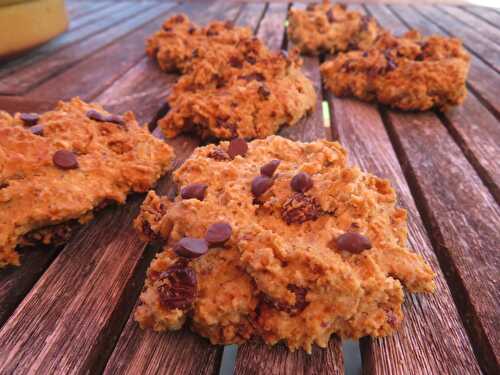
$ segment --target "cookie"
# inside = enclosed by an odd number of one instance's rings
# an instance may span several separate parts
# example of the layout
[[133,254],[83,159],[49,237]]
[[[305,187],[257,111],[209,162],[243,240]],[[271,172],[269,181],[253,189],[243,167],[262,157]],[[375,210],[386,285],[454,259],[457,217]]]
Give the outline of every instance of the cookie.
[[210,23],[205,27],[200,27],[191,22],[187,16],[183,14],[178,14],[165,21],[161,30],[157,32],[147,40],[146,47],[146,51],[149,56],[156,59],[161,69],[167,72],[171,72],[178,71],[182,72],[189,67],[193,59],[199,58],[206,51],[216,50],[222,46],[230,45],[234,45],[243,39],[251,38],[252,34],[251,29],[244,27],[236,27],[230,22],[214,21]]
[[169,169],[173,156],[173,150],[167,145],[153,137],[146,128],[140,128],[132,113],[128,112],[121,116],[110,114],[97,104],[88,104],[76,98],[68,102],[60,102],[54,110],[42,114],[18,113],[13,117],[0,110],[0,267],[19,264],[19,256],[15,249],[19,245],[59,243],[66,241],[75,227],[92,219],[92,213],[111,203],[123,204],[129,192],[143,192],[152,188],[159,177]]
[[348,338],[358,338],[366,335],[383,336],[393,333],[402,321],[403,284],[412,292],[432,292],[435,288],[433,271],[422,259],[407,248],[406,211],[395,206],[397,197],[389,182],[347,165],[346,152],[338,143],[325,141],[306,143],[295,142],[276,136],[247,143],[240,139],[199,148],[173,175],[180,193],[173,201],[150,192],[134,225],[146,241],[164,241],[164,247],[150,266],[135,318],[142,327],[159,331],[177,329],[186,324],[215,344],[242,343],[252,337],[259,337],[270,345],[283,341],[292,350],[302,348],[310,353],[314,344],[325,348],[332,333]]
[[253,38],[238,42],[235,46],[223,47],[205,54],[204,58],[193,64],[174,87],[168,99],[170,110],[158,123],[166,137],[173,137],[182,132],[192,132],[203,138],[230,139],[238,136],[247,139],[262,138],[274,134],[282,127],[294,125],[303,117],[312,111],[316,103],[316,95],[313,83],[300,71],[301,61],[296,55],[288,56],[282,52],[270,52],[259,39]]
[[434,107],[442,109],[462,103],[467,95],[466,83],[470,62],[470,57],[458,39],[438,36],[422,37],[417,31],[411,31],[400,37],[396,37],[387,32],[381,35],[374,45],[365,51],[353,51],[339,55],[321,65],[321,73],[326,87],[338,96],[353,96],[366,101],[375,101],[403,110],[426,110]]
[[327,0],[320,4],[309,4],[305,10],[297,9],[290,9],[288,19],[288,37],[295,47],[299,49],[303,54],[312,55],[317,55],[321,53],[333,53],[344,51],[359,49],[363,50],[372,45],[381,30],[377,23],[372,17],[363,15],[355,11],[347,11],[345,5],[336,4],[332,5]]

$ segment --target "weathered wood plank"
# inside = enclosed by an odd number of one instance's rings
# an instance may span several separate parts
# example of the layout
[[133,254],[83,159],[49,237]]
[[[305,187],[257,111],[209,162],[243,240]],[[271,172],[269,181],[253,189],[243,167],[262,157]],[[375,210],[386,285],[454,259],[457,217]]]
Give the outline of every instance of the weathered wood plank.
[[[500,88],[500,76],[490,67],[472,53],[471,58],[471,65],[468,79],[468,83],[475,93],[480,96],[488,107],[499,117],[500,115],[500,98],[496,93],[499,86]],[[436,25],[430,22],[419,13],[412,8],[405,6],[395,5],[390,7],[405,23],[409,27],[416,28],[424,34],[442,34],[443,30]]]
[[265,16],[261,21],[257,35],[258,38],[265,41],[268,47],[272,50],[278,50],[282,48],[285,37],[285,32],[283,29],[283,33],[276,33],[276,30],[281,30],[287,17],[288,8],[288,4],[284,3],[269,3]]
[[311,355],[306,354],[302,351],[290,352],[282,343],[271,348],[258,343],[251,343],[241,346],[238,351],[238,355],[234,373],[238,375],[273,374],[273,375],[284,374],[304,375],[307,374],[320,374],[339,375],[343,374],[343,362],[341,348],[337,339],[331,339],[328,349],[322,349],[315,346]]
[[491,25],[479,18],[469,13],[458,7],[454,6],[444,6],[437,5],[438,8],[452,16],[461,22],[466,25],[475,32],[497,44],[500,42],[500,29]]
[[[364,170],[389,179],[397,191],[400,205],[408,210],[409,247],[423,256],[436,272],[437,292],[433,295],[413,295],[405,301],[404,307],[405,319],[402,329],[394,336],[381,339],[364,338],[361,342],[364,374],[426,374],[447,373],[450,367],[456,369],[457,373],[466,373],[471,374],[480,372],[473,351],[441,269],[410,191],[376,106],[351,99],[334,98],[332,94],[330,98],[334,130],[338,132],[340,142],[349,150],[351,159]],[[383,27],[393,26],[404,32],[404,28],[390,12],[383,11],[381,6],[368,6],[369,11]],[[445,343],[440,335],[447,337]]]
[[481,36],[481,35],[465,26],[462,23],[446,13],[434,6],[417,6],[415,9],[444,30],[455,36],[462,38],[466,46],[490,66],[498,72],[500,72],[500,46]]
[[[498,126],[498,120],[482,105],[473,92],[469,92],[468,97],[463,105],[450,109],[443,114],[443,118],[451,133],[469,160],[477,170],[485,183],[489,188],[497,201],[499,201],[500,172],[499,171],[500,167],[498,159],[500,140],[500,130]],[[414,23],[413,14],[403,13],[404,20],[412,20],[411,26],[423,27],[422,31],[426,33],[432,33],[436,28],[430,28],[429,24]],[[470,84],[474,85],[477,81],[473,75],[477,75],[477,61],[473,57],[471,71]],[[497,104],[500,105],[500,100],[496,94],[497,88],[490,87],[489,96],[494,98]],[[500,85],[500,77],[489,68],[485,67],[496,77],[492,78],[494,85]],[[398,7],[398,12],[405,12],[402,7]],[[486,80],[486,77],[481,79]]]
[[130,16],[133,10],[138,11],[143,8],[130,7],[129,4],[118,4],[110,8],[105,9],[102,14],[97,13],[93,13],[88,17],[92,16],[91,21],[87,24],[74,30],[71,29],[49,42],[27,53],[4,64],[0,68],[0,78],[20,70],[24,67],[42,60],[54,52],[93,35],[106,29]]
[[500,303],[500,290],[498,286],[498,271],[500,267],[500,255],[498,251],[500,240],[500,209],[462,152],[436,117],[432,113],[410,114],[392,112],[388,113],[388,124],[407,175],[412,183],[417,201],[428,229],[433,239],[437,254],[454,295],[455,301],[469,334],[481,366],[485,372],[493,374],[499,372],[500,340],[500,323],[498,319],[498,307]]
[[494,9],[493,8],[478,6],[467,6],[462,8],[469,12],[474,14],[492,25],[496,27],[500,27],[500,13]]
[[[333,336],[327,349],[322,349],[315,347],[311,355],[306,354],[303,350],[292,353],[288,351],[284,345],[277,345],[271,348],[260,342],[255,342],[242,345],[238,348],[235,370],[235,374],[318,374],[322,373],[335,374],[343,374],[343,358],[339,339]],[[319,59],[312,57],[303,57],[304,61],[303,71],[313,82],[318,96],[317,105],[314,112],[293,126],[281,129],[279,135],[295,140],[306,141],[313,141],[319,139],[323,139],[327,136],[323,122],[322,109],[322,93],[319,72]],[[274,31],[278,36],[284,34],[284,22],[277,22]],[[294,4],[294,7],[304,8],[304,4]],[[289,43],[288,50],[294,47]],[[266,15],[262,22],[265,22]]]
[[176,8],[171,8],[173,4],[158,10],[156,19],[150,20],[147,24],[123,37],[66,70],[52,79],[46,81],[30,91],[26,97],[39,98],[70,98],[78,96],[86,100],[95,96],[107,88],[115,80],[126,72],[146,56],[144,45],[146,38],[160,28],[165,18],[176,12]]
[[261,19],[266,8],[266,3],[246,3],[236,21],[236,26],[240,26],[257,25],[254,27],[258,28]]
[[[135,29],[145,24],[151,20],[157,17],[158,13],[166,10],[172,5],[160,3],[152,5],[151,3],[139,3],[130,7],[131,11],[126,19],[118,25],[95,35],[69,47],[61,50],[40,61],[35,64],[27,66],[14,74],[3,78],[0,82],[0,93],[23,93],[42,81],[59,73],[64,69],[74,64],[78,61],[92,54],[112,41],[126,35]],[[137,14],[135,17],[129,17],[133,14]]]

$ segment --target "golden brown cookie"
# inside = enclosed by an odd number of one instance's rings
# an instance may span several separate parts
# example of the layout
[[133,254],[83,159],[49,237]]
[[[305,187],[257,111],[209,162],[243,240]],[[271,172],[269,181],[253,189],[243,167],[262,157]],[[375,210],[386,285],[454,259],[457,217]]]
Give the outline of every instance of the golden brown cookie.
[[237,136],[248,139],[265,137],[276,133],[281,127],[294,125],[305,115],[312,111],[316,102],[316,94],[312,82],[300,71],[301,61],[297,56],[288,56],[282,52],[271,52],[256,37],[239,42],[236,46],[223,47],[205,54],[203,58],[194,63],[174,87],[168,99],[170,110],[164,118],[159,121],[159,125],[166,137],[173,137],[182,132],[194,132],[202,138],[214,137],[221,139],[230,139]]
[[385,32],[373,46],[365,51],[354,51],[338,55],[330,61],[324,63],[321,67],[323,79],[328,89],[338,96],[353,96],[366,101],[377,101],[395,108],[406,110],[426,110],[434,107],[441,108],[462,103],[466,96],[466,81],[471,59],[458,39],[438,36],[422,37],[417,31],[412,31],[399,38]]
[[150,192],[134,224],[146,241],[165,240],[165,248],[151,264],[135,318],[143,326],[157,330],[178,329],[186,322],[197,332],[217,344],[240,343],[255,335],[271,345],[283,340],[291,350],[302,348],[310,352],[313,344],[326,348],[330,336],[335,333],[343,337],[382,336],[393,333],[402,321],[403,284],[413,292],[432,292],[434,288],[434,273],[421,257],[406,248],[406,211],[395,207],[397,195],[388,182],[347,165],[345,151],[338,143],[325,141],[302,143],[273,136],[246,144],[242,139],[198,148],[173,176],[181,191],[173,201]]
[[289,12],[288,23],[288,37],[295,47],[305,54],[316,55],[323,52],[332,53],[343,51],[358,49],[365,49],[372,45],[381,30],[376,21],[371,17],[363,15],[355,11],[347,11],[345,5],[336,4],[332,5],[326,0],[321,4],[309,4],[305,10],[297,9],[291,9]]
[[0,267],[19,264],[19,256],[15,250],[16,246],[37,243],[57,243],[67,240],[72,228],[91,219],[93,211],[112,203],[124,203],[129,192],[143,192],[149,190],[163,173],[169,169],[174,151],[167,145],[153,137],[146,129],[139,126],[131,111],[121,116],[110,114],[97,104],[88,104],[76,98],[68,102],[60,102],[54,110],[41,114],[18,113],[13,117],[0,110]]
[[200,57],[206,51],[216,50],[222,46],[229,45],[234,45],[243,39],[251,38],[252,34],[251,29],[244,27],[234,27],[231,22],[214,21],[210,23],[205,27],[199,27],[191,22],[187,16],[183,14],[178,14],[165,21],[161,30],[157,32],[147,40],[146,49],[149,56],[156,59],[161,69],[168,72],[175,71],[179,71],[183,72],[191,63],[193,59]]

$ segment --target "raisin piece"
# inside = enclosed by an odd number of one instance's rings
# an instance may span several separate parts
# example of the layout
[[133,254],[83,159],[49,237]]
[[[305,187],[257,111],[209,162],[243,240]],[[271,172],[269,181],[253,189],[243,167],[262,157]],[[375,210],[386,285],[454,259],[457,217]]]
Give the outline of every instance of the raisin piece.
[[287,224],[298,223],[303,223],[310,220],[315,220],[319,217],[321,213],[321,209],[315,198],[306,195],[302,193],[295,193],[283,205],[281,214],[282,218]]
[[219,148],[216,148],[213,150],[209,152],[208,157],[214,159],[218,161],[226,161],[231,159],[227,153],[223,150]]
[[185,310],[189,309],[192,305],[196,296],[196,288],[197,282],[196,275],[193,269],[189,267],[186,262],[181,261],[176,263],[165,271],[159,275],[159,279],[162,284],[157,288],[159,295],[161,306],[167,309],[176,309]]
[[261,301],[270,307],[280,311],[284,311],[292,316],[296,315],[302,312],[310,303],[306,301],[306,297],[308,290],[305,288],[299,287],[290,283],[287,287],[287,289],[295,294],[295,302],[293,305],[275,300],[269,296],[261,292]]

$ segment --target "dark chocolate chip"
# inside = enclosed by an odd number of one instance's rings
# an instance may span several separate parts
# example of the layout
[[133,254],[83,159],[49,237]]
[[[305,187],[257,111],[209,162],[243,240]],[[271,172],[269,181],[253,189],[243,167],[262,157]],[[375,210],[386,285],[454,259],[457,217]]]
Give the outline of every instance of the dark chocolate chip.
[[78,168],[79,165],[76,157],[74,153],[70,151],[66,150],[59,150],[54,153],[53,158],[53,164],[62,169],[74,169]]
[[336,20],[333,10],[333,8],[331,8],[327,11],[326,16],[327,14],[327,18],[330,23],[334,23]]
[[221,245],[225,243],[225,242],[229,240],[232,234],[232,228],[230,224],[226,222],[218,222],[211,225],[207,230],[205,237],[206,241],[211,245]]
[[249,82],[253,80],[259,81],[260,82],[265,81],[265,76],[262,74],[258,72],[254,72],[247,75],[238,77],[241,79],[243,79]]
[[215,36],[219,35],[218,31],[210,29],[208,31],[207,29],[206,35],[209,36]]
[[161,306],[167,309],[177,309],[186,310],[191,307],[195,299],[197,282],[196,275],[193,269],[189,267],[184,261],[179,261],[165,271],[158,275],[158,280],[163,283],[163,284],[158,287],[159,298]]
[[38,124],[40,125],[35,125],[29,128],[30,132],[35,135],[42,136],[43,136],[43,128],[44,128],[42,124]]
[[206,193],[207,185],[206,184],[198,183],[194,183],[186,186],[181,189],[181,195],[182,199],[197,199],[201,201],[203,201]]
[[309,174],[305,172],[300,172],[292,178],[291,182],[291,186],[294,191],[298,192],[303,193],[307,191],[313,187],[313,181]]
[[273,184],[273,180],[269,177],[265,176],[256,176],[252,181],[251,190],[254,197],[258,197],[265,193]]
[[301,193],[296,193],[286,201],[283,205],[281,213],[282,219],[288,224],[296,223],[299,224],[312,220],[316,220],[320,215],[322,211],[320,206],[317,202],[315,198],[305,195]]
[[173,248],[173,251],[179,256],[187,258],[196,258],[201,256],[208,251],[208,242],[204,239],[200,239],[189,237],[185,237],[178,241]]
[[191,26],[188,30],[188,33],[191,35],[195,33],[196,29],[196,28]]
[[114,123],[118,125],[124,125],[125,123],[125,122],[123,117],[118,115],[113,114],[108,116],[107,115],[106,121],[109,122]]
[[271,94],[270,90],[263,84],[258,89],[258,93],[262,99],[266,100]]
[[106,122],[107,120],[107,116],[93,109],[86,112],[86,115],[89,119],[100,122]]
[[19,117],[23,122],[25,126],[33,126],[37,124],[39,120],[39,115],[35,113],[21,113]]
[[241,60],[235,56],[231,56],[229,60],[229,64],[233,67],[238,68],[242,68],[243,64]]
[[335,242],[338,249],[346,251],[353,253],[358,254],[365,250],[371,249],[372,245],[370,240],[366,237],[356,232],[347,232],[337,237]]
[[260,170],[261,175],[267,176],[268,177],[272,177],[274,173],[280,164],[281,162],[281,160],[274,159],[263,166],[262,166]]
[[241,156],[245,156],[248,150],[248,145],[246,141],[242,138],[235,138],[230,141],[230,142],[227,153],[230,157],[234,159],[235,157],[239,155]]
[[170,27],[166,27],[165,25],[161,28],[163,28],[163,30],[167,32],[171,32],[172,30],[172,28]]
[[245,58],[246,61],[251,65],[255,65],[257,61],[256,57],[252,55],[247,55]]

